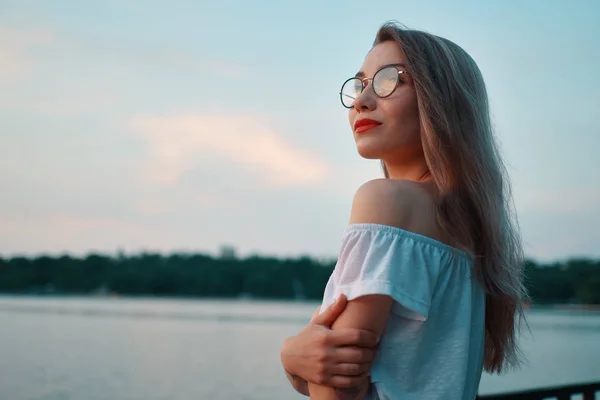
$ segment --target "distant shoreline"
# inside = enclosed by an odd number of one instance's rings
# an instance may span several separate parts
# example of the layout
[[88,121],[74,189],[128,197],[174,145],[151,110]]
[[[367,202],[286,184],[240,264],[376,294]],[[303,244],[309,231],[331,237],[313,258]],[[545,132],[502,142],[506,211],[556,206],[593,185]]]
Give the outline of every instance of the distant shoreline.
[[[40,293],[6,293],[0,292],[0,299],[5,298],[46,299],[81,299],[148,300],[171,300],[190,301],[251,302],[284,302],[293,303],[320,304],[319,300],[310,299],[278,298],[253,296],[221,297],[183,296],[166,295],[164,296],[120,294],[114,293],[98,294]],[[600,312],[600,304],[593,304],[545,303],[535,304],[525,304],[525,310],[546,310],[569,311]]]
[[600,305],[596,304],[556,304],[554,305],[549,305],[554,309],[562,310],[585,311],[589,311],[600,312]]

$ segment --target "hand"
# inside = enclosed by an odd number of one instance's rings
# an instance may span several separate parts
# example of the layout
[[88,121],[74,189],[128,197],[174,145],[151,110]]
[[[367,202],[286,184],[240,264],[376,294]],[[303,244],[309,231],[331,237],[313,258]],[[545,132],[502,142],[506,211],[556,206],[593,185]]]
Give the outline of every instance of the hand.
[[345,308],[347,303],[346,297],[341,295],[334,304],[319,315],[319,308],[315,311],[309,324],[297,335],[286,340],[282,349],[281,358],[285,370],[291,374],[318,385],[339,388],[346,388],[359,386],[369,379],[369,372],[376,353],[377,335],[370,331],[350,328],[335,330],[329,329]]

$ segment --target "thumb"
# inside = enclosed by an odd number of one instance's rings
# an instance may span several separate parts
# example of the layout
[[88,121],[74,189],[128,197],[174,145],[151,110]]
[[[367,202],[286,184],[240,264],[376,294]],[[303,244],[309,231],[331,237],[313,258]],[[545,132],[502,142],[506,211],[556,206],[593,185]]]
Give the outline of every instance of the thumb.
[[343,311],[346,307],[347,299],[345,295],[341,294],[332,305],[331,305],[322,313],[316,317],[313,321],[314,324],[331,327],[335,321]]

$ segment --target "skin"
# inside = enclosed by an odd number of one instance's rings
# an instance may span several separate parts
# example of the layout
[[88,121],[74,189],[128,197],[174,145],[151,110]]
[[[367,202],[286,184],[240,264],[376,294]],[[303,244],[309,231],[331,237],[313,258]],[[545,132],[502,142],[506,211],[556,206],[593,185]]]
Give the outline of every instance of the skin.
[[[368,375],[370,366],[376,355],[376,346],[379,339],[376,334],[368,330],[350,328],[333,332],[330,328],[346,307],[347,301],[346,296],[342,295],[327,309],[323,313],[319,314],[320,307],[315,311],[309,324],[297,335],[286,339],[281,351],[281,360],[289,380],[297,391],[305,395],[309,396],[307,380],[325,386],[341,388],[349,388],[358,386],[366,380]],[[302,379],[296,374],[302,374]]]
[[[371,223],[394,226],[444,241],[438,231],[432,209],[435,190],[422,148],[419,112],[414,84],[409,71],[391,96],[382,99],[374,94],[370,80],[349,111],[349,120],[358,152],[363,158],[384,160],[391,179],[377,179],[366,183],[357,190],[352,205],[350,224]],[[307,381],[308,395],[314,400],[325,400],[342,399],[354,400],[365,399],[370,383],[369,376],[361,377],[352,388],[335,386],[333,378],[346,376],[339,367],[341,359],[331,358],[326,362],[317,358],[303,364],[298,360],[316,349],[325,353],[334,353],[340,344],[333,345],[323,338],[340,331],[357,330],[370,332],[381,338],[386,325],[393,299],[385,295],[369,295],[350,300],[328,329],[321,330],[321,338],[317,340],[306,328],[287,344],[287,356],[281,355],[285,370],[292,370],[297,379]],[[357,76],[370,79],[382,66],[392,64],[406,64],[403,52],[394,42],[385,42],[374,46],[367,56]],[[362,118],[367,118],[378,121],[382,125],[361,133],[356,133],[353,128],[356,121]],[[371,368],[372,362],[368,362],[366,367],[363,363],[354,363],[355,372]],[[320,370],[322,379],[315,379],[310,371]]]
[[[362,133],[354,133],[354,138],[359,155],[367,159],[380,159],[384,161],[392,179],[405,180],[423,182],[430,179],[429,170],[423,152],[421,141],[421,135],[419,111],[414,83],[410,72],[401,75],[403,80],[389,97],[382,99],[375,95],[369,82],[363,91],[356,99],[353,108],[349,110],[349,122],[352,129],[358,119],[367,118],[382,122],[381,126]],[[371,78],[382,66],[390,64],[406,64],[404,54],[395,42],[385,42],[377,45],[369,52],[357,76],[361,78]],[[399,69],[407,69],[400,65]]]

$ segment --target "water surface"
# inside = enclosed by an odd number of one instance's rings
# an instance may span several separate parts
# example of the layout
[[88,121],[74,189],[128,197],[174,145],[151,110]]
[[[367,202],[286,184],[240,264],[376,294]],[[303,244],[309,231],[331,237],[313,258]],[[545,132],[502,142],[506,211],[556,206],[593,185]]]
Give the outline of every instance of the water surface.
[[[279,350],[284,338],[298,332],[308,320],[318,304],[286,302],[99,298],[37,298],[0,296],[0,399],[15,400],[68,400],[75,399],[98,400],[112,399],[129,400],[246,399],[251,400],[306,398],[292,391],[280,367]],[[529,312],[528,316],[531,332],[521,343],[530,364],[519,371],[500,376],[483,375],[480,390],[481,394],[581,382],[600,381],[600,314],[546,310]]]

